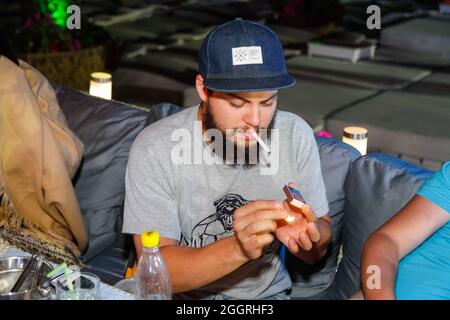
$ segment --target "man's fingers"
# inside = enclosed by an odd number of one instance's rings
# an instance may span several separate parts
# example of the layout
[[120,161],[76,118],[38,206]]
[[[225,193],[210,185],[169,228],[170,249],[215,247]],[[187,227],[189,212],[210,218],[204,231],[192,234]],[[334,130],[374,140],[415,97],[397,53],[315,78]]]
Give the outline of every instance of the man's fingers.
[[315,223],[308,223],[307,226],[307,231],[309,235],[309,237],[312,242],[318,242],[320,239],[320,233],[317,227],[317,224]]
[[242,231],[248,237],[249,237],[256,234],[256,235],[260,235],[260,234],[273,232],[276,228],[276,222],[272,220],[263,220],[259,221],[256,221],[247,225]]
[[279,201],[271,200],[257,200],[235,210],[235,216],[243,216],[247,215],[256,211],[269,210],[274,210],[281,209],[283,204]]
[[299,251],[299,247],[295,240],[291,238],[290,238],[288,242],[288,247],[289,251],[295,254],[296,253]]
[[281,209],[271,210],[265,210],[256,212],[254,215],[249,215],[245,217],[245,219],[249,219],[262,220],[271,219],[276,220],[285,219],[288,215],[288,211],[283,208],[279,208]]
[[301,210],[303,214],[306,218],[308,222],[314,222],[318,219],[317,218],[315,214],[311,208],[307,205],[306,204],[302,206]]
[[270,220],[280,220],[286,218],[288,214],[285,209],[274,209],[272,210],[263,210],[249,214],[243,216],[235,217],[233,223],[233,227],[235,231],[240,231],[247,227],[248,225],[257,221]]
[[244,245],[247,250],[252,251],[256,251],[265,246],[268,245],[273,242],[275,238],[272,234],[268,233],[260,235],[255,235],[249,238],[248,239]]
[[312,246],[312,242],[311,241],[306,233],[307,232],[301,232],[299,236],[299,241],[301,245],[302,248],[306,251],[307,251],[311,250]]

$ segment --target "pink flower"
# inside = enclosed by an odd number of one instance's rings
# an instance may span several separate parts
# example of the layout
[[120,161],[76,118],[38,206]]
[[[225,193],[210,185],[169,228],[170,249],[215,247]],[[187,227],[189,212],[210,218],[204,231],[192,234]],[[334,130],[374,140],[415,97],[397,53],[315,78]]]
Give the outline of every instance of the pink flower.
[[331,134],[327,131],[325,130],[321,130],[317,132],[316,131],[316,136],[321,137],[332,139],[333,138]]

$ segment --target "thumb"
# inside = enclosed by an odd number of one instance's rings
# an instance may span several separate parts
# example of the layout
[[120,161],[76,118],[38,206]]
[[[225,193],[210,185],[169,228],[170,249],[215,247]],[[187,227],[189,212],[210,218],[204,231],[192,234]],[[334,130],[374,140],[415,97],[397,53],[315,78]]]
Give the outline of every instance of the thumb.
[[302,212],[306,218],[308,222],[314,222],[318,219],[317,218],[315,214],[309,205],[306,204],[301,207]]

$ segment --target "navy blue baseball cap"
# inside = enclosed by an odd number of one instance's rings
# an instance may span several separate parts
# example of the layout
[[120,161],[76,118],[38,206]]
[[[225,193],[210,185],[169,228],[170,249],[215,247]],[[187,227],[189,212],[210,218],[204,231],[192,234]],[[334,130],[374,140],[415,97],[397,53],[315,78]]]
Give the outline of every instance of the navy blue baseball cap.
[[199,73],[204,77],[204,86],[211,90],[217,91],[230,92],[269,91],[290,87],[295,84],[296,79],[287,73],[284,53],[281,42],[277,36],[271,29],[264,25],[250,21],[237,19],[217,27],[210,32],[202,43],[199,54]]

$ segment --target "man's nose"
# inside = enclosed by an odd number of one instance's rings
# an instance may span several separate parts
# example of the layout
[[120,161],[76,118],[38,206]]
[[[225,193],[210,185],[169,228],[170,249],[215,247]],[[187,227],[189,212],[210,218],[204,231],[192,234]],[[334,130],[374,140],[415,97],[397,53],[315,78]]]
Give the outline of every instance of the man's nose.
[[246,123],[253,127],[258,127],[260,123],[259,107],[257,106],[249,106],[246,116],[244,120]]

